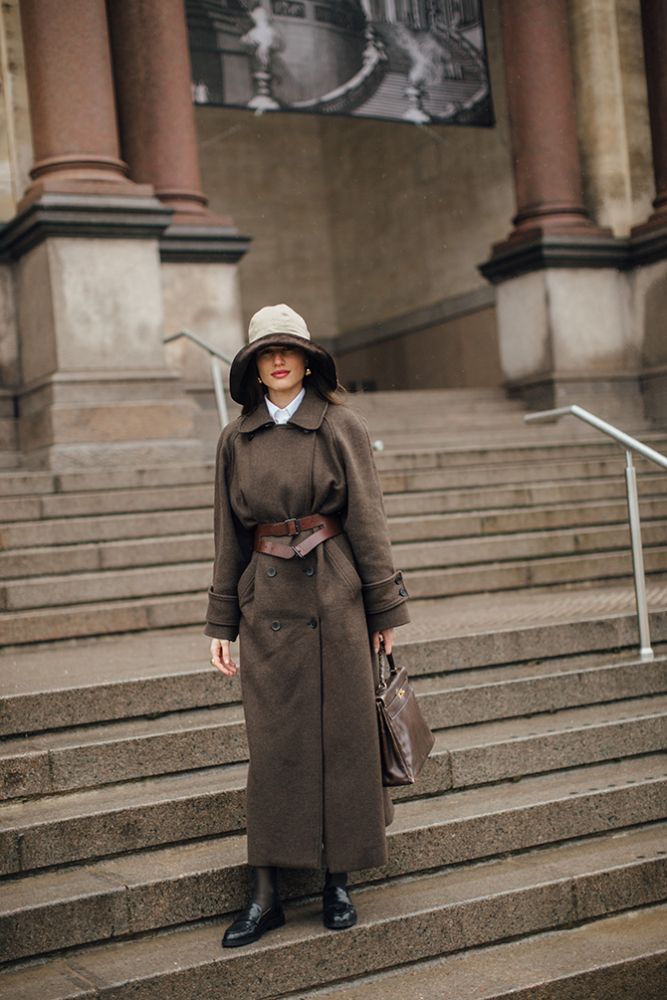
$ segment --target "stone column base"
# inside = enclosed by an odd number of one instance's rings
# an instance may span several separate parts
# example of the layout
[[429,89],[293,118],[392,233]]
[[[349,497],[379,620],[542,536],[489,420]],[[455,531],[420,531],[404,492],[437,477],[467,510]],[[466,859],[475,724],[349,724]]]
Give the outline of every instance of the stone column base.
[[606,258],[611,252],[607,246],[604,257],[598,252],[587,261],[584,256],[585,242],[576,246],[581,258],[578,262],[570,245],[567,257],[549,262],[553,265],[519,271],[494,271],[501,364],[509,394],[522,398],[530,409],[537,410],[579,404],[603,418],[630,428],[639,429],[645,425],[644,406],[639,375],[641,368],[641,346],[633,324],[632,290],[628,271],[610,266]]
[[95,465],[140,465],[201,460],[203,451],[195,437],[194,404],[183,389],[183,380],[168,368],[164,343],[164,319],[160,270],[159,238],[169,225],[172,213],[154,199],[56,194],[38,198],[0,233],[0,254],[12,264],[20,354],[20,379],[17,388],[19,444],[24,465],[62,470]]
[[[241,235],[232,227],[209,224],[199,226],[172,224],[160,239],[161,277],[165,330],[167,337],[186,330],[193,333],[219,351],[230,362],[246,341],[238,277],[238,263],[248,248],[249,239]],[[210,355],[201,347],[183,337],[167,344],[167,364],[182,375],[185,389],[195,408],[195,434],[206,443],[206,454],[212,454],[220,431],[220,425],[213,385]],[[227,395],[228,415],[231,420],[241,410]],[[223,384],[228,387],[229,365],[222,361]]]
[[203,450],[195,430],[195,405],[183,392],[180,378],[163,369],[152,373],[127,371],[72,373],[60,372],[22,388],[19,394],[19,440],[24,466],[30,468],[46,468],[62,471],[95,466],[139,466],[175,463],[195,463],[203,460]]
[[[530,411],[548,410],[573,405],[581,406],[598,416],[627,430],[639,430],[646,427],[645,402],[642,393],[641,375],[637,372],[598,374],[594,375],[588,374],[548,372],[520,379],[507,381],[505,385],[509,396],[522,401]],[[581,430],[585,429],[585,425],[581,423]]]
[[646,413],[656,426],[667,428],[667,364],[642,372],[641,383],[644,396]]

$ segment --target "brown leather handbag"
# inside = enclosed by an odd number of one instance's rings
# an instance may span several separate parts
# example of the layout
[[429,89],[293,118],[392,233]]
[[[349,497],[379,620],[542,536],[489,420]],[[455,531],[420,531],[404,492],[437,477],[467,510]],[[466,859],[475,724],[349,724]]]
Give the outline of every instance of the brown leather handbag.
[[[376,690],[376,702],[378,714],[383,782],[383,786],[398,786],[414,783],[422,768],[434,744],[435,740],[420,710],[415,693],[410,685],[405,667],[397,668],[392,654],[386,654],[382,644],[378,654],[379,680]],[[389,661],[390,672],[387,676],[384,659]]]

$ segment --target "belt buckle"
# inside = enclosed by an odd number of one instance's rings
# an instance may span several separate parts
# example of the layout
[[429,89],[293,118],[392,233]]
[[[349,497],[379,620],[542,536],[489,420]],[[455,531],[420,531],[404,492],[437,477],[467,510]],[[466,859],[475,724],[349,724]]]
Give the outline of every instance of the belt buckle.
[[[301,522],[299,518],[288,518],[283,522],[286,527],[287,534],[291,537],[295,536],[301,533]],[[294,525],[294,531],[290,530],[290,525]]]

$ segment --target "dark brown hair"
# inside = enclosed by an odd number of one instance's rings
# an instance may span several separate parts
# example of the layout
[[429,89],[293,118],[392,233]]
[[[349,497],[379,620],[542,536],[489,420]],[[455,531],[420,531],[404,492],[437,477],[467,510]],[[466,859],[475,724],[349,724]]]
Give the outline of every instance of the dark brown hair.
[[[311,368],[311,374],[305,376],[303,382],[304,386],[311,385],[322,398],[335,405],[346,405],[343,396],[346,390],[339,382],[335,389],[331,388],[330,382],[324,378],[317,368],[313,357],[308,357],[308,364]],[[242,414],[246,415],[254,411],[264,400],[266,393],[265,386],[258,381],[258,375],[256,364],[250,364],[245,378],[242,385]]]

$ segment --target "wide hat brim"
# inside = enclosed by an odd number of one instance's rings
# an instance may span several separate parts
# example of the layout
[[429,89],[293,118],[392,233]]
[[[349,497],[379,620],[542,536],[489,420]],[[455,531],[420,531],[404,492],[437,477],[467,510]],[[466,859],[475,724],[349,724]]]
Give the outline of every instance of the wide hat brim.
[[334,359],[323,347],[306,338],[287,333],[272,333],[255,339],[239,351],[233,360],[230,370],[230,395],[238,403],[243,404],[245,400],[244,385],[247,377],[257,377],[253,363],[257,353],[266,347],[271,346],[298,348],[306,352],[309,366],[318,372],[331,390],[335,390],[338,384],[337,372]]

